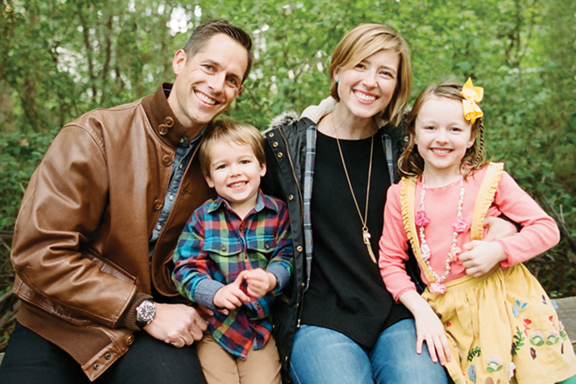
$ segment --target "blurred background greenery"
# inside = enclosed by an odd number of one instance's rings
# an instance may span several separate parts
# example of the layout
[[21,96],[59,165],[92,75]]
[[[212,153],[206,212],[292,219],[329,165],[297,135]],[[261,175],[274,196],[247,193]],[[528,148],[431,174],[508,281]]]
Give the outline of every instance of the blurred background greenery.
[[16,303],[10,295],[13,274],[8,257],[15,218],[27,181],[60,127],[86,111],[132,101],[154,91],[160,82],[173,80],[171,61],[173,53],[184,45],[192,29],[200,23],[213,18],[226,18],[249,31],[254,38],[256,61],[244,91],[226,114],[265,129],[272,117],[287,109],[302,110],[327,96],[330,54],[342,36],[358,23],[387,23],[402,33],[411,45],[414,71],[413,98],[429,83],[451,78],[463,82],[469,77],[486,90],[482,107],[485,112],[486,140],[490,157],[506,163],[506,169],[556,220],[562,231],[562,240],[559,246],[527,263],[552,297],[576,296],[576,150],[576,1],[567,0],[231,0],[2,0],[0,6],[0,351],[5,347]]

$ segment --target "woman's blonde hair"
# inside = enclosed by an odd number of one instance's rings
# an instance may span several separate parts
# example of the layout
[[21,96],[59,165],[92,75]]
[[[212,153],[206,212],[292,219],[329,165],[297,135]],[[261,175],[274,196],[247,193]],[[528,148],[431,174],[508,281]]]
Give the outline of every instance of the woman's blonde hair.
[[223,118],[214,122],[213,127],[205,135],[199,149],[199,159],[201,170],[204,176],[210,177],[210,168],[211,160],[209,154],[209,150],[211,145],[217,142],[224,141],[232,142],[251,146],[255,156],[261,166],[266,163],[266,159],[264,149],[264,138],[261,132],[253,126],[248,124],[236,122],[230,119]]
[[[434,96],[441,97],[461,102],[465,98],[461,93],[463,86],[459,84],[446,82],[447,83],[435,84],[430,85],[422,91],[415,101],[412,109],[407,116],[406,127],[408,138],[407,146],[398,161],[398,166],[399,174],[403,177],[417,177],[423,174],[424,167],[424,160],[420,155],[416,147],[415,136],[415,123],[418,115],[423,105],[430,97]],[[466,152],[461,162],[461,165],[467,165],[461,169],[465,178],[470,172],[472,174],[486,164],[483,134],[484,129],[483,118],[479,117],[471,127],[471,137],[476,139],[474,143]]]
[[381,118],[397,126],[400,121],[410,95],[412,74],[409,45],[404,38],[390,26],[379,24],[361,24],[347,33],[338,44],[332,56],[329,72],[330,84],[330,95],[339,102],[338,85],[334,76],[337,69],[347,70],[352,68],[368,57],[381,50],[392,50],[400,55],[398,74],[398,80],[395,92],[390,102],[383,112]]

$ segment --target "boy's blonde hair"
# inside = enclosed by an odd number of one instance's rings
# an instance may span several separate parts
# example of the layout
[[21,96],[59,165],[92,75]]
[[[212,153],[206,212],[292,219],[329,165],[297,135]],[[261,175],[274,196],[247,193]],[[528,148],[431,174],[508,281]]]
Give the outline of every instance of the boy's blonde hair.
[[205,135],[199,149],[199,158],[201,170],[204,176],[210,177],[210,164],[211,160],[209,154],[209,147],[213,144],[222,140],[251,146],[255,156],[262,167],[266,162],[264,147],[264,137],[258,129],[251,125],[234,121],[225,117],[214,122],[212,128]]
[[[412,109],[407,116],[406,127],[408,138],[407,146],[398,161],[399,174],[403,177],[418,177],[423,174],[424,166],[424,160],[420,155],[416,147],[415,136],[415,122],[420,111],[423,105],[430,97],[435,96],[463,102],[464,97],[461,93],[463,85],[449,82],[429,85],[422,91],[415,101]],[[471,137],[475,138],[475,142],[466,152],[461,162],[461,165],[467,165],[462,170],[464,177],[476,171],[486,164],[483,134],[484,129],[483,118],[479,117],[471,127]]]
[[333,54],[329,68],[330,95],[339,102],[338,87],[334,75],[337,69],[347,70],[353,68],[368,57],[382,50],[392,50],[400,55],[398,73],[398,80],[394,94],[390,102],[383,112],[381,118],[395,125],[399,124],[410,95],[412,74],[410,55],[410,50],[407,42],[398,32],[388,25],[376,24],[361,24],[347,33],[338,44]]

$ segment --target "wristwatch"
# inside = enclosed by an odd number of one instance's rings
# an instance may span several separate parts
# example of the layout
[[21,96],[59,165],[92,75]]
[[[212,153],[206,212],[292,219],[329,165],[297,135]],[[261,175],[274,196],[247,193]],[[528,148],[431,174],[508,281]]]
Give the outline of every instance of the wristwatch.
[[156,313],[156,309],[155,304],[152,300],[146,299],[139,305],[135,308],[136,314],[136,325],[141,329],[142,329],[154,320]]

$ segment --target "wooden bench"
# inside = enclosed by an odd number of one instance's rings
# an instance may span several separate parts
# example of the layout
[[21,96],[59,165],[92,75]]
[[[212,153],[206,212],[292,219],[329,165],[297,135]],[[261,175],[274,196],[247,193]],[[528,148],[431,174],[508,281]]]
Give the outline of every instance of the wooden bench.
[[559,318],[562,322],[576,352],[576,297],[568,297],[566,298],[554,299],[558,305],[558,309],[557,310]]

